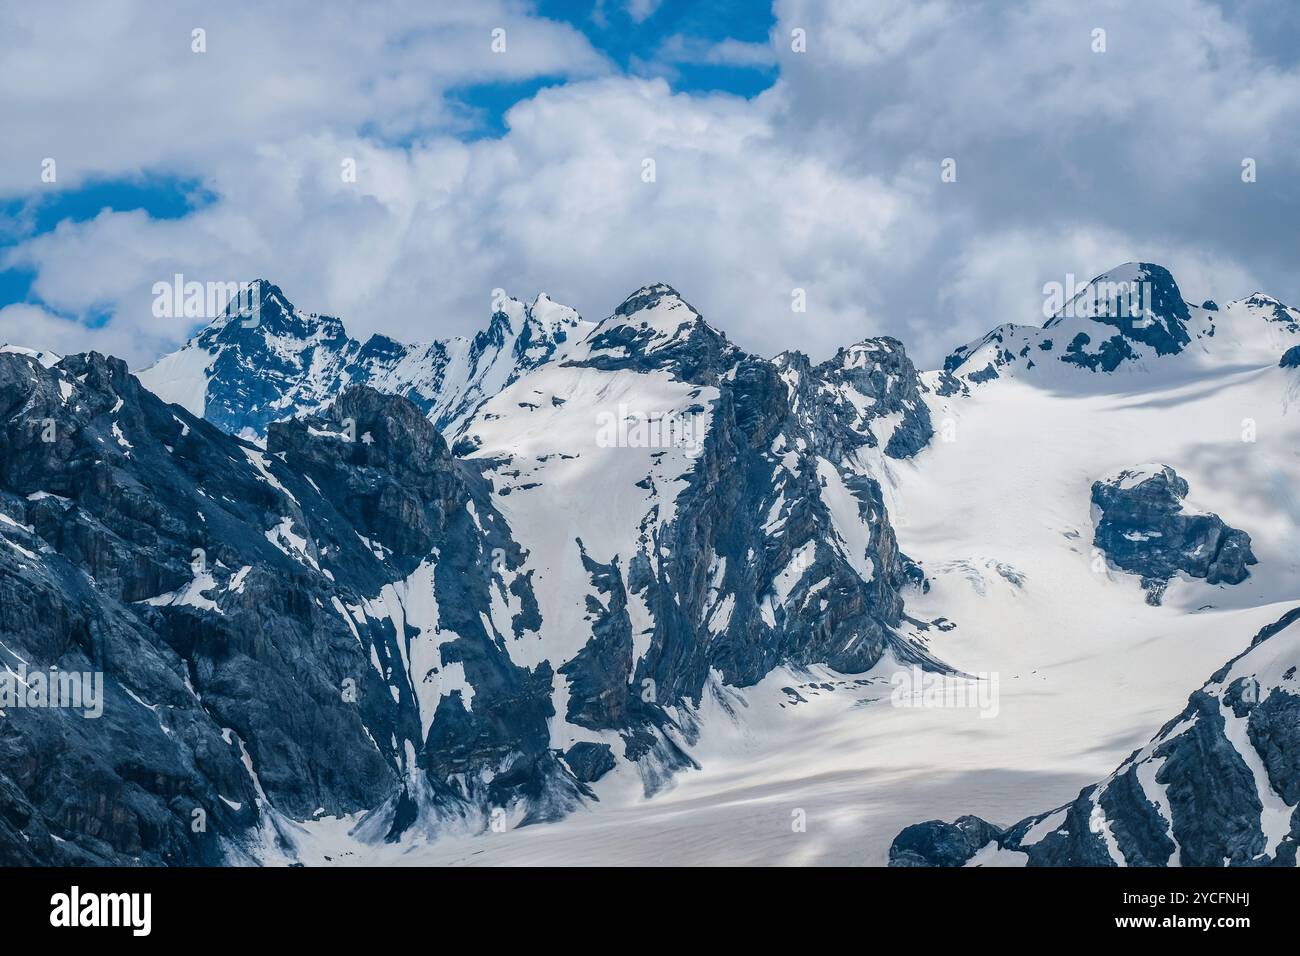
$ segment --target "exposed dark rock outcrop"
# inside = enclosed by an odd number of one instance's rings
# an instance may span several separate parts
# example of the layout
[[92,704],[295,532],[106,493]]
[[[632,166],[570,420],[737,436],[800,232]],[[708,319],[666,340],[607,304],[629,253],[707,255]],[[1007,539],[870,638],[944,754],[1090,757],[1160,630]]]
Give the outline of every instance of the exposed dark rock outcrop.
[[1150,603],[1158,605],[1167,582],[1178,573],[1204,579],[1211,584],[1238,584],[1248,576],[1247,567],[1256,563],[1247,532],[1229,527],[1215,514],[1185,513],[1182,500],[1188,495],[1188,484],[1169,467],[1157,465],[1127,469],[1092,486],[1092,503],[1100,510],[1093,542],[1117,568],[1140,575]]
[[577,779],[583,782],[595,782],[616,767],[616,761],[608,744],[596,743],[583,741],[574,744],[566,751],[564,759]]
[[[531,672],[510,662],[501,635],[485,629],[493,589],[503,590],[521,559],[476,467],[456,462],[430,422],[408,400],[352,388],[322,416],[273,425],[264,453],[144,391],[120,361],[93,354],[68,357],[49,370],[27,356],[0,353],[0,624],[0,655],[6,665],[103,674],[103,715],[93,720],[65,707],[9,707],[0,728],[0,783],[10,795],[0,856],[16,862],[197,863],[293,847],[280,821],[370,811],[382,817],[416,801],[437,816],[518,807],[523,822],[571,808],[584,790],[548,746],[552,670],[545,663]],[[509,580],[517,627],[536,625],[536,605],[525,577]]]
[[1002,836],[1003,831],[979,818],[968,815],[959,818],[951,824],[936,820],[910,826],[901,832],[890,847],[889,862],[890,866],[961,867],[983,847]]
[[[846,349],[840,349],[834,357],[814,367],[801,352],[783,353],[774,360],[791,392],[791,403],[800,422],[817,437],[820,449],[836,460],[858,448],[875,448],[883,445],[884,454],[897,459],[910,458],[926,446],[934,434],[929,410],[921,397],[922,388],[919,375],[900,342],[887,336],[863,341]],[[897,414],[899,421],[885,432],[886,423]]]

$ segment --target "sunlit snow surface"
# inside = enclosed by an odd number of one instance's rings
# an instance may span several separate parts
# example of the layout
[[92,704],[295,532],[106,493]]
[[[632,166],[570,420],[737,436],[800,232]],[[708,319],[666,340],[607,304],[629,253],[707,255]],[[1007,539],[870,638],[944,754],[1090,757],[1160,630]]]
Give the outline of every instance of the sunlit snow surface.
[[[778,671],[745,691],[714,684],[701,710],[703,736],[691,752],[703,769],[682,773],[673,788],[647,800],[634,769],[624,765],[594,786],[600,801],[558,823],[501,832],[447,832],[436,841],[374,845],[348,835],[356,820],[325,819],[291,826],[298,859],[308,863],[516,864],[883,864],[892,838],[908,823],[973,813],[1002,825],[1067,802],[1089,783],[1103,779],[1183,708],[1189,694],[1300,598],[1300,408],[1297,372],[1276,367],[1283,346],[1252,311],[1237,304],[1214,316],[1216,336],[1194,339],[1187,351],[1106,376],[1047,364],[973,388],[970,396],[927,397],[939,434],[911,462],[873,460],[903,550],[921,563],[932,583],[930,593],[907,592],[907,614],[922,620],[945,618],[957,626],[924,632],[931,653],[968,675],[997,674],[1000,695],[995,717],[975,709],[901,708],[890,705],[890,678],[900,668],[888,657],[868,675]],[[575,646],[583,640],[573,596],[585,588],[574,539],[580,537],[598,560],[631,552],[639,521],[656,501],[667,509],[689,460],[669,460],[653,492],[634,485],[655,468],[647,450],[596,448],[590,437],[595,409],[617,405],[630,389],[672,411],[688,402],[681,383],[546,367],[520,380],[483,407],[513,410],[482,426],[481,457],[508,454],[517,490],[498,500],[520,542],[540,564],[535,584],[544,619],[573,622]],[[1237,587],[1175,579],[1158,607],[1149,606],[1136,578],[1093,561],[1091,482],[1129,467],[1153,462],[1171,466],[1190,483],[1189,504],[1249,533],[1259,563]],[[511,648],[521,663],[569,652],[550,646]],[[581,731],[556,718],[552,744],[563,747]],[[521,416],[520,401],[538,406]]]

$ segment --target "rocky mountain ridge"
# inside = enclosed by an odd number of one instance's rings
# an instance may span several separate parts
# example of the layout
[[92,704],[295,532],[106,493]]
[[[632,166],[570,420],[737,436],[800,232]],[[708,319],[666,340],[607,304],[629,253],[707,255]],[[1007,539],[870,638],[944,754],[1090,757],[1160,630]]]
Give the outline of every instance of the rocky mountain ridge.
[[[781,669],[863,675],[882,662],[945,671],[929,641],[954,623],[908,610],[931,586],[925,569],[902,552],[891,512],[895,471],[927,469],[952,408],[998,378],[1104,384],[1154,363],[1182,363],[1192,376],[1205,357],[1254,348],[1274,366],[1300,331],[1293,311],[1260,295],[1220,308],[1187,306],[1167,272],[1141,264],[1112,273],[1152,284],[1151,319],[1100,314],[1096,295],[1037,331],[1007,326],[1036,349],[1013,351],[1005,330],[961,351],[943,372],[918,372],[897,339],[866,339],[817,364],[795,351],[767,359],[740,350],[667,284],[644,286],[597,324],[547,300],[505,301],[474,340],[407,347],[379,336],[358,344],[337,320],[302,314],[270,283],[261,283],[257,323],[233,311],[142,374],[142,382],[203,412],[163,403],[113,359],[0,350],[0,407],[5,423],[0,495],[0,660],[9,668],[102,672],[106,690],[102,721],[53,708],[13,707],[0,740],[17,770],[0,774],[12,810],[0,822],[0,855],[16,862],[261,862],[297,860],[318,821],[345,820],[351,837],[371,844],[555,820],[628,788],[652,796],[695,768],[704,715],[723,709],[743,725],[744,692]],[[1096,542],[1117,566],[1157,583],[1180,572],[1236,587],[1254,559],[1250,537],[1214,516],[1137,507],[1125,478],[1095,472]],[[1111,344],[1055,350],[1063,331]],[[982,850],[1003,831],[979,821],[969,827]],[[1171,501],[1188,494],[1175,473],[1163,479]],[[1019,588],[1024,575],[999,563],[999,576]]]

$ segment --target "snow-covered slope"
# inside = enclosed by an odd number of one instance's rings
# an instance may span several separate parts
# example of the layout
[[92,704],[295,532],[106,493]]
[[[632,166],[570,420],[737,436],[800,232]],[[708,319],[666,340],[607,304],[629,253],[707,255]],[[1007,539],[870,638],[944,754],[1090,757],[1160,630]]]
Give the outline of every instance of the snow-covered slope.
[[[538,596],[541,628],[511,646],[513,659],[527,667],[547,659],[555,668],[556,719],[551,726],[552,746],[567,750],[580,742],[605,747],[616,757],[634,760],[646,792],[662,787],[667,770],[690,763],[681,753],[698,735],[697,711],[710,685],[752,685],[781,663],[829,663],[847,671],[865,671],[895,644],[905,654],[901,591],[920,577],[898,549],[867,467],[845,464],[846,448],[880,444],[868,423],[886,420],[899,400],[921,409],[917,375],[903,356],[895,360],[910,373],[911,393],[871,395],[880,406],[832,426],[797,415],[800,397],[822,389],[822,372],[792,384],[778,364],[740,352],[667,285],[639,289],[564,358],[527,374],[482,405],[464,426],[459,446],[485,465],[503,514],[527,556],[523,569]],[[667,710],[637,714],[650,701]],[[862,362],[864,379],[877,366]]]
[[[1009,361],[983,383],[958,369],[924,374],[916,410],[903,398],[870,411],[901,377],[891,373],[888,339],[846,350],[814,376],[799,355],[776,360],[794,417],[820,436],[817,468],[826,500],[855,472],[874,477],[900,546],[924,570],[926,587],[906,589],[901,634],[963,675],[948,678],[960,706],[902,706],[897,692],[919,677],[892,646],[866,674],[848,674],[816,664],[779,667],[751,686],[708,685],[694,714],[699,735],[683,747],[698,766],[648,802],[616,772],[600,785],[601,802],[553,827],[508,831],[489,840],[451,834],[406,858],[422,862],[741,863],[884,863],[894,834],[918,820],[975,812],[997,821],[1015,820],[1061,803],[1110,772],[1183,706],[1191,690],[1300,598],[1300,565],[1292,545],[1300,531],[1300,424],[1296,417],[1300,370],[1279,368],[1280,356],[1296,341],[1292,311],[1258,295],[1218,308],[1187,307],[1187,344],[1162,356],[1152,344],[1133,340],[1136,357],[1110,371],[1073,362]],[[1168,463],[1189,485],[1183,513],[1213,515],[1248,533],[1258,562],[1237,585],[1174,574],[1159,606],[1148,604],[1140,574],[1122,571],[1094,541],[1093,485],[1152,461]],[[561,552],[565,528],[608,534],[604,547],[625,549],[636,535],[625,519],[621,538],[611,533],[625,507],[614,497],[640,470],[619,481],[615,460],[587,469],[571,460],[519,494],[543,494],[546,506],[576,501],[541,540],[549,557]],[[503,393],[477,456],[523,450],[509,434],[510,398]],[[1074,318],[1023,334],[1043,339],[1101,324],[1098,340],[1115,327]],[[842,378],[865,350],[873,354],[870,389]],[[539,473],[496,470],[493,481],[531,485]],[[516,385],[520,400],[547,409],[547,388],[527,399],[528,380]],[[395,853],[359,850],[365,860],[396,860]],[[352,845],[336,827],[321,839]],[[795,447],[790,463],[812,457],[810,448]],[[677,512],[693,507],[680,495]]]
[[[1256,295],[1216,310],[1188,307],[1194,330],[1181,350],[1163,356],[1144,342],[1131,346],[1140,359],[1110,373],[1069,362],[1008,362],[997,380],[970,382],[959,368],[954,376],[965,388],[943,396],[944,373],[926,373],[924,403],[936,435],[913,456],[898,459],[862,446],[852,456],[876,476],[902,551],[919,562],[930,588],[905,592],[906,614],[931,626],[912,632],[934,656],[973,678],[961,686],[990,706],[893,706],[893,691],[912,671],[889,653],[867,674],[847,676],[818,667],[779,669],[751,688],[708,694],[699,711],[700,738],[688,751],[701,767],[650,803],[607,797],[600,806],[544,830],[504,834],[493,840],[447,839],[421,852],[424,861],[493,863],[557,860],[584,862],[884,863],[894,834],[916,820],[973,812],[1004,823],[1060,804],[1111,771],[1183,706],[1189,692],[1300,598],[1300,564],[1293,545],[1300,533],[1299,370],[1278,368],[1284,350],[1297,342],[1288,311]],[[1148,605],[1139,575],[1119,570],[1094,545],[1093,483],[1148,461],[1166,462],[1189,482],[1189,505],[1248,532],[1259,563],[1235,586],[1175,575],[1160,606]],[[1059,337],[1062,324],[1025,335]]]
[[368,384],[383,392],[410,397],[450,438],[468,413],[511,380],[558,355],[590,328],[573,310],[555,303],[542,293],[530,304],[502,297],[486,328],[470,339],[460,337],[407,346],[379,333],[363,343],[349,337],[339,319],[301,312],[290,303],[278,287],[260,279],[253,284],[260,305],[255,313],[239,300],[180,349],[138,373],[142,382],[165,401],[177,403],[232,433],[255,439],[263,438],[270,422],[321,409],[350,384]]
[[23,346],[5,344],[0,346],[0,354],[9,353],[29,356],[40,363],[44,367],[52,367],[63,357],[55,353],[31,349]]
[[1190,697],[1186,708],[1101,782],[1084,789],[1072,803],[1030,817],[1004,830],[970,816],[953,825],[932,821],[907,827],[890,848],[892,865],[995,866],[1039,865],[1142,866],[1296,865],[1300,833],[1300,779],[1295,758],[1300,749],[1300,610],[1297,606],[1260,631],[1246,650],[1227,663]]

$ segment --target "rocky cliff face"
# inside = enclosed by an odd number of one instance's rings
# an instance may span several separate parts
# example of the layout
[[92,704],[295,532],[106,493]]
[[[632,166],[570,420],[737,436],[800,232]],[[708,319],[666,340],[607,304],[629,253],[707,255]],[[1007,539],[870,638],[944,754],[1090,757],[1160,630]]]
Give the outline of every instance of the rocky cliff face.
[[895,840],[890,851],[891,866],[1027,865],[1036,866],[1295,866],[1300,824],[1300,612],[1298,607],[1258,633],[1246,651],[1226,664],[1189,698],[1187,707],[1102,782],[1085,788],[1073,802],[1003,829],[973,817],[963,817],[954,824],[932,821],[907,828]]
[[[583,777],[599,776],[619,757],[635,762],[648,793],[691,762],[698,710],[712,682],[748,687],[781,665],[824,663],[853,673],[868,669],[892,644],[909,653],[898,635],[905,587],[921,583],[920,571],[899,552],[868,453],[911,453],[929,438],[929,423],[915,371],[895,342],[867,343],[814,370],[802,355],[770,361],[740,351],[666,285],[637,291],[567,356],[510,387],[481,407],[462,430],[465,449],[485,470],[527,556],[523,566],[541,597],[539,635],[557,675],[557,711],[551,739]],[[570,516],[560,527],[539,517],[554,512]]]
[[[14,862],[210,862],[293,849],[293,821],[370,812],[380,837],[411,822],[404,808],[423,805],[431,818],[501,808],[524,818],[572,805],[582,788],[545,747],[551,672],[514,667],[479,617],[519,556],[476,468],[453,460],[432,424],[408,400],[352,388],[322,416],[272,426],[264,453],[144,391],[120,362],[94,355],[68,357],[49,370],[21,355],[0,354],[0,407],[6,423],[1,461],[0,648],[7,669],[99,673],[105,689],[101,716],[24,701],[5,709],[3,785],[8,794],[0,855]],[[511,589],[520,628],[536,613],[527,580],[513,580]]]
[[0,495],[3,499],[0,641],[5,667],[102,673],[105,700],[98,720],[63,707],[7,706],[3,727],[6,837],[0,855],[22,862],[213,862],[238,848],[228,838],[257,826],[263,798],[304,816],[318,808],[359,809],[383,799],[396,778],[393,766],[368,738],[366,724],[397,724],[399,717],[383,693],[373,692],[360,707],[343,704],[339,689],[345,676],[367,681],[366,655],[329,605],[332,584],[288,559],[262,530],[295,513],[291,496],[313,493],[268,459],[180,409],[167,407],[139,386],[120,362],[93,354],[69,357],[49,370],[20,356],[0,355],[0,406],[5,424]]
[[1185,513],[1183,502],[1189,491],[1187,482],[1166,465],[1129,468],[1092,486],[1092,501],[1099,513],[1094,543],[1117,568],[1140,575],[1150,603],[1159,604],[1167,582],[1179,572],[1217,584],[1240,584],[1249,574],[1247,567],[1256,563],[1247,532],[1228,527],[1216,514]]
[[230,303],[225,312],[181,349],[139,373],[143,383],[166,401],[178,403],[231,433],[256,440],[264,437],[269,423],[326,407],[349,385],[368,384],[379,391],[406,396],[424,411],[440,430],[451,434],[482,401],[532,368],[551,360],[591,328],[572,310],[551,301],[544,293],[528,304],[505,296],[496,301],[487,328],[468,339],[459,337],[408,346],[378,333],[363,343],[350,337],[338,318],[301,312],[276,285],[259,279],[250,285],[251,292]]
[[930,441],[934,433],[928,408],[921,398],[922,385],[918,373],[899,341],[890,337],[869,339],[838,352],[832,359],[813,367],[801,353],[783,353],[774,360],[791,391],[791,404],[802,425],[817,437],[819,445],[832,459],[840,460],[858,449],[883,447],[884,454],[895,459],[911,458]]
[[[700,704],[712,683],[748,686],[780,666],[826,663],[846,671],[867,670],[898,637],[904,593],[921,575],[898,550],[869,456],[912,454],[929,436],[915,372],[895,342],[866,343],[815,369],[799,356],[779,364],[743,354],[664,285],[639,291],[573,355],[543,364],[551,377],[523,376],[467,419],[468,460],[455,458],[424,407],[354,384],[317,409],[280,422],[268,410],[302,389],[277,390],[278,374],[231,375],[205,410],[231,429],[249,428],[244,401],[265,417],[265,447],[239,439],[144,389],[119,361],[89,353],[46,366],[30,355],[0,353],[0,407],[6,423],[0,480],[0,654],[9,668],[97,673],[104,684],[102,716],[20,702],[4,709],[0,856],[13,862],[190,863],[294,857],[300,823],[324,816],[356,819],[356,832],[377,841],[459,820],[481,827],[498,814],[511,826],[558,818],[596,795],[590,786],[625,765],[653,792],[691,765]],[[602,443],[588,394],[619,388],[625,400],[662,389],[664,414],[691,420],[697,431]],[[615,501],[627,546],[611,546],[610,523],[561,525],[559,538],[535,533],[543,490],[558,501],[599,500],[585,482],[595,472]],[[216,328],[218,362],[235,362],[247,331],[290,335],[290,322],[332,356],[349,352],[337,329],[267,303],[256,329]],[[530,413],[554,416],[540,431],[564,449],[532,456],[517,441],[540,434]],[[596,469],[572,484],[572,462]],[[289,361],[323,366],[303,348]]]
[[[1218,308],[1188,306],[1154,267],[1141,267],[1155,324],[1098,310],[1096,295],[1042,329],[1004,328],[939,372],[919,375],[895,339],[867,339],[818,364],[794,351],[771,360],[742,351],[666,284],[644,286],[595,326],[541,297],[529,305],[507,301],[473,342],[408,347],[379,336],[358,344],[335,320],[302,314],[266,285],[256,324],[233,312],[145,375],[149,384],[205,413],[163,403],[113,359],[0,351],[0,665],[21,678],[22,700],[0,696],[0,861],[194,863],[296,859],[313,821],[328,818],[365,843],[551,820],[610,793],[655,792],[695,766],[703,714],[739,713],[741,693],[779,669],[822,665],[858,676],[884,658],[935,667],[904,604],[930,582],[900,549],[886,505],[902,476],[933,466],[931,408],[959,419],[984,381],[1054,367],[1062,391],[1096,385],[1111,363],[1061,333],[1118,338],[1131,353],[1114,371],[1160,360],[1194,362],[1207,348],[1267,331],[1259,350],[1271,376],[1294,313],[1257,297]],[[1097,790],[1095,800],[1005,831],[973,818],[911,830],[898,844],[897,862],[959,863],[1004,850],[1047,861],[1060,839],[1078,838],[1061,860],[1115,860],[1112,843],[1083,840],[1076,817],[1109,814],[1125,860],[1155,859],[1183,837],[1254,860],[1287,858],[1279,815],[1241,741],[1248,730],[1262,766],[1289,767],[1294,673],[1281,672],[1255,702],[1229,689],[1205,689],[1195,726],[1167,729],[1169,792],[1213,805],[1229,844],[1219,845],[1152,783],[1153,760]],[[1168,467],[1125,471],[1094,486],[1095,544],[1115,566],[1140,576],[1154,601],[1174,574],[1240,583],[1254,559],[1247,534],[1184,505],[1188,485]],[[102,678],[102,717],[40,704],[31,675],[52,668]],[[1195,794],[1193,766],[1226,740],[1250,770],[1256,787]],[[1254,839],[1251,798],[1269,812]],[[1230,696],[1245,717],[1210,706]],[[1019,592],[1023,574],[997,570]]]

